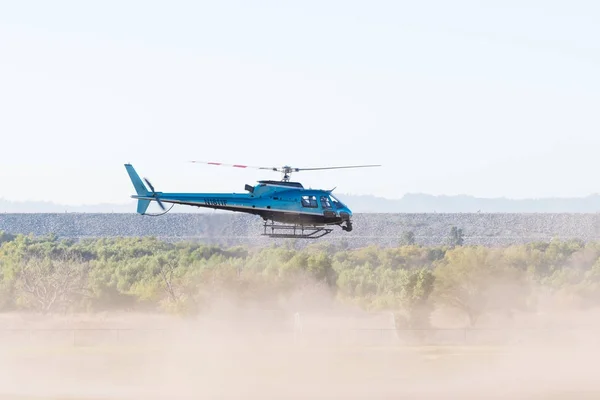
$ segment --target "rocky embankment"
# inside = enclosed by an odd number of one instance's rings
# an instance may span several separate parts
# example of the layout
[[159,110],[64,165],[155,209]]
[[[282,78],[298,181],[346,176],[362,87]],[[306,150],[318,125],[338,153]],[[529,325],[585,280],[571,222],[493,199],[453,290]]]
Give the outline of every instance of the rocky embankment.
[[[336,227],[333,233],[319,240],[338,242],[345,239],[351,247],[375,244],[385,246],[397,244],[403,235],[410,230],[414,233],[417,243],[431,245],[446,243],[451,228],[454,226],[463,230],[465,244],[503,245],[559,238],[578,238],[586,241],[600,239],[600,214],[485,214],[481,213],[447,214],[424,213],[420,214],[354,214],[354,231],[347,233]],[[276,240],[260,235],[263,231],[262,220],[258,217],[242,214],[168,214],[160,217],[142,216],[135,214],[105,214],[65,213],[61,214],[0,214],[0,231],[16,234],[48,235],[52,233],[65,238],[109,237],[126,236],[153,236],[169,240],[199,240],[209,243],[229,245],[240,244],[268,245]]]

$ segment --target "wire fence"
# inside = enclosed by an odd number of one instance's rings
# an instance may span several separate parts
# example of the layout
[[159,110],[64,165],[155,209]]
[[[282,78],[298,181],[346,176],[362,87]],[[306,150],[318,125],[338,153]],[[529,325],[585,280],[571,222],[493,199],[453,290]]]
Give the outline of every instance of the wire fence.
[[423,329],[362,328],[358,329],[322,330],[303,330],[294,334],[297,342],[326,342],[339,344],[386,345],[465,345],[540,344],[582,343],[589,345],[600,345],[600,330],[592,328],[478,328],[436,329]]
[[214,339],[223,342],[239,343],[243,340],[264,339],[270,341],[281,340],[288,343],[304,344],[353,345],[389,346],[394,345],[488,345],[511,344],[566,343],[582,343],[600,345],[600,329],[588,328],[486,328],[422,329],[366,328],[318,329],[294,326],[293,328],[276,331],[247,330],[205,330],[201,329],[177,330],[162,328],[30,328],[0,329],[0,347],[39,345],[64,345],[78,347],[112,345],[161,345],[174,346],[180,343],[207,343]]
[[165,339],[169,330],[160,328],[155,329],[151,328],[146,329],[132,328],[8,328],[6,329],[0,329],[0,345],[7,346],[16,345],[57,344],[77,346],[90,346],[108,344],[127,344],[135,343],[139,344],[148,343],[159,343]]

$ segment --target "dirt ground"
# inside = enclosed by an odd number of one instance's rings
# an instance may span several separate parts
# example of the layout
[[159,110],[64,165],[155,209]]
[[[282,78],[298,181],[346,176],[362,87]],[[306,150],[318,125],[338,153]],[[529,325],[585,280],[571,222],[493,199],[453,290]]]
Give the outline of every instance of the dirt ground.
[[246,399],[302,399],[327,398],[372,399],[407,398],[423,399],[508,398],[548,399],[599,398],[600,386],[591,355],[562,350],[550,353],[545,349],[500,352],[435,349],[436,355],[428,354],[426,349],[350,348],[341,349],[271,348],[264,346],[252,348],[174,349],[169,350],[147,349],[44,349],[3,355],[4,368],[1,379],[2,397],[15,399],[19,396],[43,399],[65,398],[78,399],[189,399],[193,398]]
[[[2,326],[25,330],[12,332],[16,336],[28,334],[22,342],[3,340],[0,352],[0,399],[129,399],[133,400],[174,399],[408,399],[576,399],[600,398],[600,384],[596,370],[600,347],[587,338],[551,343],[533,343],[496,346],[404,346],[400,345],[372,346],[294,341],[287,331],[274,329],[255,336],[241,329],[199,330],[191,322],[176,323],[162,317],[136,316],[119,316],[121,334],[130,334],[127,341],[82,340],[74,344],[68,326],[84,329],[115,327],[118,321],[54,318],[52,325],[47,318],[4,319]],[[133,336],[135,326],[141,331],[166,324],[173,328],[156,336]],[[38,331],[33,339],[25,328],[54,330]],[[43,341],[53,333],[65,340]],[[100,332],[113,339],[114,332],[108,329]]]

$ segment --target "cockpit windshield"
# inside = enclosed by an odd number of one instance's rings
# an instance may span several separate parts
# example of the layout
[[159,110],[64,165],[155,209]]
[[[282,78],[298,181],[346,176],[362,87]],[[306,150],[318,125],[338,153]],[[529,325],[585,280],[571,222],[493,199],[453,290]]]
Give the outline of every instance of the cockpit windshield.
[[333,205],[336,209],[345,208],[346,206],[337,198],[332,194],[330,194],[330,197],[332,201]]

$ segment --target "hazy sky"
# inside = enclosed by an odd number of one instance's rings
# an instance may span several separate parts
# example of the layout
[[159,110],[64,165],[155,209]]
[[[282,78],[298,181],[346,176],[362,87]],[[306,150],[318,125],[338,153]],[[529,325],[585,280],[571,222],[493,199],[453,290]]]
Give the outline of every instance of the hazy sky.
[[122,164],[129,161],[161,191],[243,191],[243,185],[261,179],[280,179],[279,173],[188,164],[191,159],[271,166],[291,165],[300,167],[381,162],[383,168],[299,173],[293,176],[307,186],[332,188],[342,193],[367,194],[396,198],[408,192],[514,197],[579,196],[600,191],[600,3],[591,1],[205,1],[0,1],[0,197],[12,200],[48,200],[69,204],[128,201],[133,189]]

